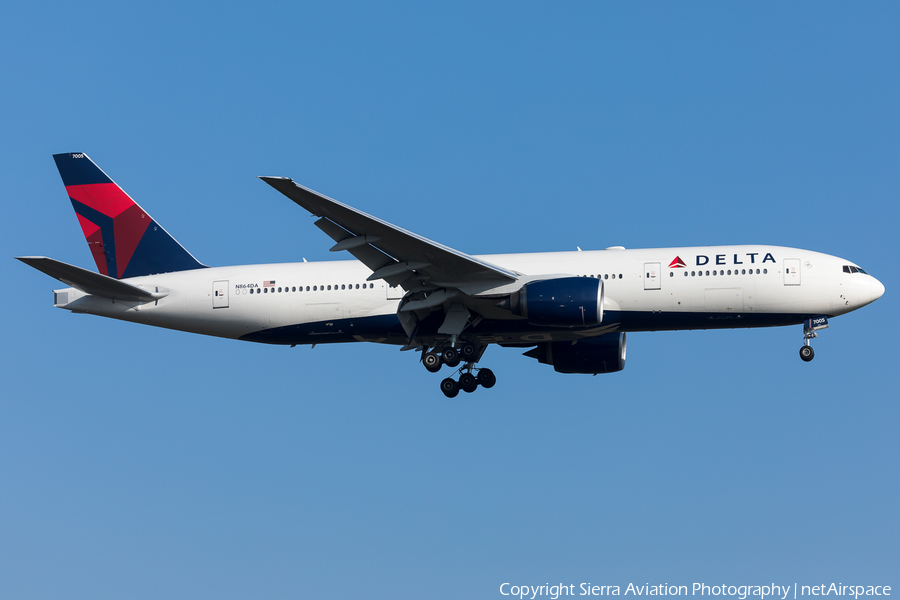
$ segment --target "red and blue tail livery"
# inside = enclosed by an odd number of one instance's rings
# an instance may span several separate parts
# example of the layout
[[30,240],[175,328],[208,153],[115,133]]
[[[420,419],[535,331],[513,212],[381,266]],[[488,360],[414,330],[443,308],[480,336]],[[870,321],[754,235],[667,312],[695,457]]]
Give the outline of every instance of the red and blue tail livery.
[[204,268],[200,263],[114,182],[85,153],[62,153],[53,156],[99,272],[117,279]]

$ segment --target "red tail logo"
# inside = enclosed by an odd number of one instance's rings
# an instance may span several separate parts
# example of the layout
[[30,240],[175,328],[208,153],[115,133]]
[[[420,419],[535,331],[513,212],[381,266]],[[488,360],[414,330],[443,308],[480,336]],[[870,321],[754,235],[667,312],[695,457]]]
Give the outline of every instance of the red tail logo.
[[684,262],[680,257],[676,256],[669,264],[669,268],[686,268],[686,264]]

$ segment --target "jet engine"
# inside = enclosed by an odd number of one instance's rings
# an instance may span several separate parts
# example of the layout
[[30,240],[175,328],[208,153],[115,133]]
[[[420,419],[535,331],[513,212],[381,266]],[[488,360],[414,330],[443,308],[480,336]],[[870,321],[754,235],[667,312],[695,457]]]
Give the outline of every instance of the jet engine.
[[523,354],[536,359],[541,363],[552,365],[557,372],[564,373],[598,374],[616,372],[624,369],[626,356],[626,336],[624,332],[607,334],[594,338],[587,338],[573,343],[569,341],[563,342],[547,342],[540,344],[535,348]]
[[603,316],[603,283],[600,279],[580,277],[562,277],[552,279],[530,282],[509,297],[508,307],[513,314],[527,318],[530,324],[545,326],[568,327],[586,327],[601,324]]

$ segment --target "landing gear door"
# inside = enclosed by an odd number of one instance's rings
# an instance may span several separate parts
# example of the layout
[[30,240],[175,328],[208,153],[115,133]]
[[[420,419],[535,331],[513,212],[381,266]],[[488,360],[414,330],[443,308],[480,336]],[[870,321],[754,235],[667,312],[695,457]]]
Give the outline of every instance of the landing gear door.
[[229,283],[226,279],[222,281],[215,281],[213,284],[212,296],[214,309],[221,308],[229,308],[229,302],[228,292]]
[[657,290],[661,289],[661,285],[660,276],[661,272],[660,267],[661,263],[644,263],[644,290]]
[[798,286],[801,284],[800,263],[800,259],[784,259],[784,286]]

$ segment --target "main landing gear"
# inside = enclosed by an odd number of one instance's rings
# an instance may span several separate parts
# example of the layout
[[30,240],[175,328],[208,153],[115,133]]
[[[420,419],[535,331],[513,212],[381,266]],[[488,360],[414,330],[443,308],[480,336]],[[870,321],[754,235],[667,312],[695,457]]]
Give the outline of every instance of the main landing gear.
[[[496,377],[490,369],[485,368],[475,369],[473,362],[468,362],[458,370],[459,376],[458,382],[451,377],[442,380],[440,386],[441,390],[449,399],[457,396],[460,390],[469,393],[474,392],[480,384],[483,388],[490,388],[494,386],[496,382]],[[477,375],[472,372],[477,370]]]
[[457,396],[460,390],[469,393],[474,392],[479,385],[485,388],[492,388],[496,382],[496,377],[490,369],[484,368],[475,368],[475,360],[479,355],[479,348],[472,344],[466,342],[458,349],[451,346],[445,347],[439,355],[436,350],[429,350],[423,353],[422,360],[423,364],[428,371],[434,373],[439,371],[444,364],[452,368],[458,366],[463,359],[466,363],[458,369],[458,380],[449,377],[443,380],[440,385],[441,390],[449,399]]

